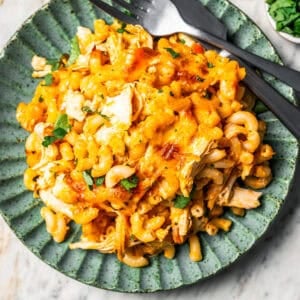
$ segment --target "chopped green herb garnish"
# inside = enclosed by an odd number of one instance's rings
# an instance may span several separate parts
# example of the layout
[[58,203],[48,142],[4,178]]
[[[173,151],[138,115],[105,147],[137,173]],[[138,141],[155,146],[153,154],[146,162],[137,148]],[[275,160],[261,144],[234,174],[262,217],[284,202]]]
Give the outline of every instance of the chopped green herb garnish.
[[93,179],[88,171],[84,171],[82,172],[83,178],[85,182],[91,190],[93,186]]
[[44,99],[41,95],[38,100],[41,104],[44,100]]
[[110,117],[101,113],[102,112],[97,113],[106,120],[108,120],[109,122],[110,118]]
[[158,93],[163,93],[163,89],[158,89]]
[[95,112],[88,106],[83,106],[81,110],[84,112],[91,113]]
[[203,82],[205,80],[202,78],[198,75],[196,75],[196,80],[200,82]]
[[179,42],[183,44],[187,43],[186,42],[184,39],[180,39]]
[[45,136],[43,141],[42,144],[44,147],[48,147],[50,144],[54,143],[57,139],[57,137],[53,136]]
[[67,114],[62,114],[60,115],[59,115],[55,123],[54,128],[55,129],[59,128],[64,129],[67,133],[70,130],[71,126],[69,123],[68,116]]
[[104,183],[105,177],[106,176],[100,176],[102,177],[95,178],[95,182],[96,186],[100,186]]
[[188,205],[191,199],[190,197],[185,197],[182,195],[177,195],[174,201],[174,207],[177,208],[183,209],[184,208]]
[[207,65],[208,68],[213,68],[214,66],[215,65],[210,62],[208,62]]
[[44,79],[45,83],[45,86],[49,86],[52,85],[53,81],[53,75],[50,73],[46,75]]
[[296,0],[265,0],[269,5],[268,11],[270,15],[276,23],[276,30],[290,34],[296,37],[300,37],[300,4],[299,0],[295,1]]
[[139,180],[137,176],[136,175],[132,175],[131,177],[124,179],[120,181],[121,186],[127,190],[127,191],[131,191],[131,189],[136,188],[138,184]]
[[80,54],[80,50],[79,43],[76,35],[71,41],[71,50],[68,62],[68,66],[74,63],[75,63],[75,62]]
[[69,131],[71,127],[71,126],[69,123],[68,117],[67,114],[61,114],[57,119],[54,125],[54,129],[52,133],[52,136],[46,136],[43,141],[42,144],[44,147],[48,147],[51,144],[60,139],[64,138],[64,137]]
[[67,133],[67,131],[65,129],[61,128],[57,128],[53,130],[53,135],[58,139],[62,139]]
[[130,33],[125,29],[127,25],[124,23],[123,22],[121,26],[118,30],[117,28],[117,32],[123,34],[121,33],[127,32],[125,33]]
[[178,58],[179,56],[180,58],[180,53],[178,53],[171,48],[165,48],[165,50],[169,52],[174,59]]
[[51,65],[51,70],[54,71],[58,70],[60,66],[60,60],[54,59],[47,59],[47,64],[50,65]]
[[212,97],[212,93],[208,91],[207,90],[204,96],[205,98],[210,100]]

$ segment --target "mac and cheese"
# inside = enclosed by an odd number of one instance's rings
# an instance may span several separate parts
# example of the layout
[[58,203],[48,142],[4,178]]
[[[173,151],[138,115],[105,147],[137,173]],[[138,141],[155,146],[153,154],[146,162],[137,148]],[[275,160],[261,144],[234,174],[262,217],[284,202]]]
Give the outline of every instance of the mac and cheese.
[[263,143],[265,123],[257,119],[252,110],[255,98],[241,83],[246,73],[237,62],[221,56],[213,50],[206,51],[199,43],[182,34],[156,39],[150,36],[142,27],[117,23],[108,26],[103,20],[95,20],[95,32],[80,26],[72,43],[72,50],[69,58],[65,55],[55,61],[36,56],[32,60],[34,78],[44,78],[37,87],[31,103],[19,103],[16,116],[22,127],[30,133],[25,145],[28,167],[24,175],[24,184],[46,204],[41,213],[48,231],[56,242],[62,242],[67,235],[69,222],[74,221],[82,226],[81,240],[69,245],[73,249],[96,249],[103,253],[116,253],[119,260],[133,267],[141,267],[148,264],[147,256],[162,252],[168,258],[175,257],[174,245],[189,242],[191,260],[197,261],[202,259],[201,246],[197,233],[204,232],[214,236],[219,230],[228,231],[231,226],[231,221],[221,217],[228,206],[236,215],[243,215],[246,209],[251,209],[260,205],[260,193],[238,185],[239,178],[250,188],[264,188],[272,178],[269,162],[274,153],[271,147]]

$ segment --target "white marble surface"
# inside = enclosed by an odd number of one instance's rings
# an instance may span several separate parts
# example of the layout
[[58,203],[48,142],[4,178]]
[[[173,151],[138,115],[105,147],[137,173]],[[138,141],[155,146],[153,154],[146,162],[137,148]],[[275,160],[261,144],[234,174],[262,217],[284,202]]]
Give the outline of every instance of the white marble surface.
[[[151,294],[121,294],[98,289],[84,285],[63,275],[49,267],[37,258],[21,244],[0,217],[0,300],[30,299],[35,300],[45,299],[49,300],[56,299],[69,300],[98,299],[115,300],[124,298],[129,299],[155,299],[159,298],[170,299],[207,299],[214,300],[218,299],[257,300],[264,299],[277,300],[300,300],[300,208],[299,193],[294,192],[293,197],[289,199],[282,209],[281,213],[273,224],[265,237],[249,252],[239,261],[232,266],[215,277],[195,285],[174,291]],[[246,12],[263,30],[273,43],[286,64],[300,70],[300,46],[295,46],[281,37],[273,31],[265,16],[263,0],[232,0],[232,2]],[[24,20],[49,0],[0,0],[0,49],[4,46],[8,39],[21,25]],[[298,182],[300,173],[298,172]]]

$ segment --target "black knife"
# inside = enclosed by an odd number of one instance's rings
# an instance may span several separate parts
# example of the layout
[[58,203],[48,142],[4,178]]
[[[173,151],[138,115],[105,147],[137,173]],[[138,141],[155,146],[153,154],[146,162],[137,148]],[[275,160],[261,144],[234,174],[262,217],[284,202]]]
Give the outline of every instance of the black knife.
[[227,31],[226,26],[222,23],[206,8],[201,4],[199,0],[190,0],[186,1],[180,0],[171,0],[177,7],[180,14],[185,21],[189,24],[212,34],[225,40],[227,39]]

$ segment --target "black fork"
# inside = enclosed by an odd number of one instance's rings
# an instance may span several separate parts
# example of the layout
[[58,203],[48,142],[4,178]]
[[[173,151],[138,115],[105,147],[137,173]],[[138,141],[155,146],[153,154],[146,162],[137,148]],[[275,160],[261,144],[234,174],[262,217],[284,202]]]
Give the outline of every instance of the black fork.
[[116,18],[126,23],[131,24],[139,24],[147,12],[152,3],[151,0],[146,0],[134,1],[128,2],[124,0],[113,0],[111,4],[107,3],[102,0],[89,0],[93,3],[98,7],[110,14]]

